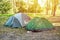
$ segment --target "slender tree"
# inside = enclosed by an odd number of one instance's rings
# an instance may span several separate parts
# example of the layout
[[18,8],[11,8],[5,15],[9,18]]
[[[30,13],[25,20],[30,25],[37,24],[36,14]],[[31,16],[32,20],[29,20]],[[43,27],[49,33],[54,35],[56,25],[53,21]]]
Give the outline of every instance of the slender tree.
[[46,13],[48,16],[48,0],[47,0],[46,5],[47,3],[46,9]]
[[55,16],[57,7],[58,1],[59,0],[52,0],[52,12],[53,16]]

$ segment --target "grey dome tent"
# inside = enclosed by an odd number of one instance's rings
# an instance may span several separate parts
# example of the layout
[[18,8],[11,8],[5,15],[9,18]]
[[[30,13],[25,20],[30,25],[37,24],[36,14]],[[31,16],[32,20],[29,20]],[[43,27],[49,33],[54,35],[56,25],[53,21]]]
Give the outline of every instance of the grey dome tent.
[[4,25],[10,27],[22,27],[26,26],[27,22],[28,23],[30,19],[30,17],[25,14],[21,13],[18,13],[10,17]]
[[26,30],[31,31],[39,31],[48,30],[49,28],[49,30],[54,28],[52,24],[46,19],[44,18],[36,17],[31,20],[30,21],[26,26]]

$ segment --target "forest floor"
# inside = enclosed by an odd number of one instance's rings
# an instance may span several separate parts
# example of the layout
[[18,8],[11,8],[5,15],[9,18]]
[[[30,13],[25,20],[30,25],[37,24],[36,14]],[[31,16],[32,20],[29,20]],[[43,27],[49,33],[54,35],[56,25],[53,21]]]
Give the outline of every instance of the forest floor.
[[60,40],[60,26],[53,26],[56,28],[53,30],[51,30],[39,32],[28,32],[24,29],[26,28],[15,28],[5,27],[4,24],[8,18],[9,17],[11,16],[7,16],[3,15],[5,16],[0,16],[0,40]]

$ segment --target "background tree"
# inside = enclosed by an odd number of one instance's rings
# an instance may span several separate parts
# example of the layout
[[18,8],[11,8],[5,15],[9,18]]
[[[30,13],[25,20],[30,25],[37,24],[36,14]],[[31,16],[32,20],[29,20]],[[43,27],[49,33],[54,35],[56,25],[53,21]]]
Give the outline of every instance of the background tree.
[[29,5],[28,10],[30,13],[40,13],[41,11],[41,7],[38,3],[38,0],[34,0],[33,3],[34,4]]
[[46,3],[46,14],[48,15],[49,14],[50,4],[49,0],[47,0]]
[[16,6],[18,10],[18,11],[23,12],[27,12],[26,6],[27,7],[26,3],[23,1],[18,1],[20,2],[16,2]]
[[8,13],[8,12],[12,7],[11,8],[11,3],[8,1],[4,0],[0,0],[0,13],[3,14]]
[[52,13],[54,17],[56,13],[57,5],[59,0],[52,0]]

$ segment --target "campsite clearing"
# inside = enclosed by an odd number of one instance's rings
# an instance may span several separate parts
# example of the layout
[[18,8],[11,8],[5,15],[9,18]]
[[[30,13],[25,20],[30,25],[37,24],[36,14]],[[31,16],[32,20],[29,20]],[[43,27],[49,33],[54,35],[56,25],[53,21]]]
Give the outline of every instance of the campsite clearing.
[[55,30],[45,31],[39,32],[35,33],[37,32],[33,32],[27,33],[27,31],[23,28],[14,28],[4,27],[3,25],[10,16],[9,14],[8,16],[6,15],[7,16],[1,15],[0,16],[0,40],[60,40],[60,27],[59,26],[55,27]]

